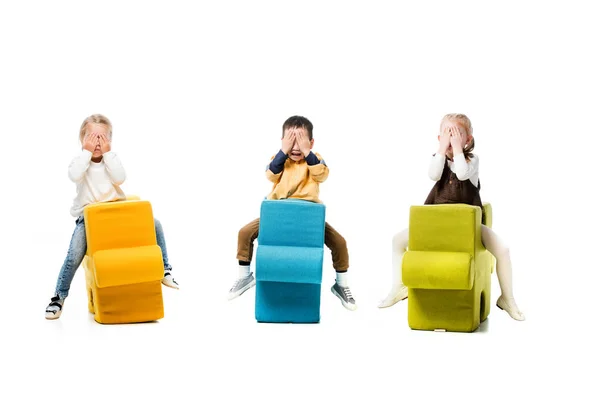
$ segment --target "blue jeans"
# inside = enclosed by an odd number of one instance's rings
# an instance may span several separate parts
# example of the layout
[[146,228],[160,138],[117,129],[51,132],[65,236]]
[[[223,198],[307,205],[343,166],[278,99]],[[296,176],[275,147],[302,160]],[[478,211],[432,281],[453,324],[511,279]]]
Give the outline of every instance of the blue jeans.
[[[65,299],[68,295],[71,283],[78,268],[84,259],[87,249],[87,244],[84,217],[80,216],[76,221],[76,226],[72,236],[68,252],[58,277],[55,294],[61,299]],[[154,219],[156,233],[157,243],[162,252],[163,262],[165,271],[170,271],[172,268],[168,262],[168,258],[165,240],[162,226],[158,220]]]

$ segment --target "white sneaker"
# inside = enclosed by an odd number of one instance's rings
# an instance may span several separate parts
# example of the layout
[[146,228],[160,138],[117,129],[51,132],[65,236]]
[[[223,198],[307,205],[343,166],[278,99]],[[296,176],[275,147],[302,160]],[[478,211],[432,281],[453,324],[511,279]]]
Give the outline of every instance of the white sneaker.
[[402,284],[400,287],[396,286],[392,288],[392,289],[386,298],[379,303],[378,308],[385,308],[390,307],[396,304],[396,303],[405,299],[408,297],[408,288]]
[[247,276],[239,279],[235,281],[229,292],[228,296],[228,300],[231,300],[239,296],[252,287],[255,286],[256,282],[254,278],[253,273],[251,273]]
[[166,286],[171,288],[178,289],[179,289],[179,285],[178,284],[174,279],[170,272],[169,271],[165,271],[164,277],[162,278],[161,283]]

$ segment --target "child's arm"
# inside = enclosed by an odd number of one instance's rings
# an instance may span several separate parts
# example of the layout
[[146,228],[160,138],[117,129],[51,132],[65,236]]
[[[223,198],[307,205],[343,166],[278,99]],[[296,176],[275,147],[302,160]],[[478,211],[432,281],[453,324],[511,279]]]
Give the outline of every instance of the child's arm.
[[312,141],[309,141],[308,137],[305,132],[300,132],[296,138],[300,149],[304,156],[306,163],[307,161],[310,176],[315,182],[320,183],[324,182],[327,178],[329,174],[329,170],[326,164],[320,155],[316,155],[311,151]]
[[68,175],[70,180],[77,183],[82,179],[90,164],[92,155],[92,152],[86,149],[83,149],[82,153],[77,157],[72,160],[68,168]]
[[270,164],[266,167],[266,176],[269,181],[276,183],[280,180],[284,167],[286,161],[288,157],[281,149],[275,156],[271,158]]
[[439,147],[437,153],[433,157],[430,162],[429,173],[429,177],[436,182],[440,180],[442,175],[446,160],[446,154],[450,145],[450,140],[451,136],[449,130],[445,130],[447,131],[440,132],[439,138]]
[[430,161],[429,172],[429,177],[434,181],[439,181],[442,175],[444,167],[446,160],[446,155],[438,153],[434,154]]
[[305,158],[306,162],[307,162],[310,176],[315,182],[321,183],[325,181],[329,175],[329,171],[328,167],[323,159],[319,154],[315,154],[311,151]]
[[454,156],[454,167],[456,176],[458,180],[464,181],[469,179],[478,172],[478,157],[474,153],[468,163],[463,153],[459,153]]
[[126,178],[126,174],[121,162],[119,158],[116,153],[110,151],[103,154],[103,158],[105,165],[106,170],[113,184],[120,185],[124,182]]
[[283,169],[284,169],[285,163],[288,157],[287,153],[288,154],[292,148],[295,140],[295,134],[292,129],[288,128],[284,133],[282,140],[282,144],[281,149],[275,156],[271,158],[271,163],[267,166],[266,173],[267,179],[272,182],[276,183],[280,180]]
[[113,152],[111,151],[111,147],[110,142],[107,137],[102,133],[99,138],[101,149],[106,170],[113,184],[117,185],[121,185],[125,181],[126,177],[125,171],[118,156]]
[[471,160],[467,161],[463,153],[461,137],[461,133],[454,127],[451,134],[451,144],[453,151],[454,172],[459,180],[463,181],[468,179],[478,172],[478,158],[473,155]]
[[96,146],[96,141],[93,135],[86,134],[83,140],[82,153],[77,157],[72,160],[70,166],[69,164],[68,173],[69,177],[73,182],[78,183],[82,179],[90,164],[93,153]]

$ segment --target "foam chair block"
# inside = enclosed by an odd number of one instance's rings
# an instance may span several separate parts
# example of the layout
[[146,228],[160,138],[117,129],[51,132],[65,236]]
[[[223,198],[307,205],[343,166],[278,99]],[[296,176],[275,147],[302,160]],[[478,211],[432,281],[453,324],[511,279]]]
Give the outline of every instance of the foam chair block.
[[323,248],[311,247],[305,248],[301,247],[281,246],[259,246],[257,250],[257,263],[261,263],[261,268],[257,269],[256,274],[256,279],[260,281],[321,284],[322,278],[322,268],[324,251]]
[[157,243],[151,204],[147,201],[138,201],[133,200],[105,203],[98,203],[87,206],[84,210],[84,217],[86,224],[87,245],[89,254],[93,254],[99,250],[122,248],[131,248],[141,246],[155,245]]
[[87,241],[87,252],[83,262],[86,278],[86,288],[88,295],[88,308],[98,323],[115,324],[153,321],[164,317],[164,312],[161,281],[164,273],[161,250],[157,244],[152,209],[149,201],[133,200],[94,204],[85,208],[84,213]]
[[320,300],[321,284],[297,284],[263,281],[257,281],[256,286],[256,299],[255,314],[256,320],[260,322],[281,323],[316,323],[320,321]]
[[113,286],[120,286],[153,281],[160,281],[164,274],[164,268],[162,260],[162,252],[158,245],[98,251],[93,256],[95,267],[95,276],[97,285],[101,288]]
[[440,289],[469,290],[473,287],[474,277],[473,259],[470,254],[457,252],[434,252],[412,251],[406,253],[403,259],[403,283],[409,287],[423,289]]
[[[476,330],[489,314],[490,308],[491,274],[494,268],[494,258],[484,247],[481,241],[481,216],[482,210],[478,207],[461,204],[444,204],[415,206],[411,207],[409,227],[409,246],[402,262],[402,278],[408,289],[408,322],[411,329],[468,332]],[[491,224],[491,206],[486,202],[486,224]]]
[[297,247],[323,247],[324,239],[325,213],[325,206],[322,204],[299,200],[264,200],[261,206],[261,212],[258,241],[260,245],[292,246]]
[[260,222],[256,260],[256,289],[255,316],[258,322],[295,323],[315,323],[320,321],[320,303],[323,257],[325,218],[325,205],[299,200],[264,200],[261,206]]

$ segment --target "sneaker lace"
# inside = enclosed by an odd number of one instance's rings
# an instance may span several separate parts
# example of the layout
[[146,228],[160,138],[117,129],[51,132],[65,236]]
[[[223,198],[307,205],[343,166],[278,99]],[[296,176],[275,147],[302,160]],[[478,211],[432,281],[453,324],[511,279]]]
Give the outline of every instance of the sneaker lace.
[[244,278],[238,278],[234,283],[231,288],[230,291],[234,290]]
[[350,290],[350,288],[346,287],[343,289],[345,295],[348,299],[349,300],[354,300],[352,294]]

